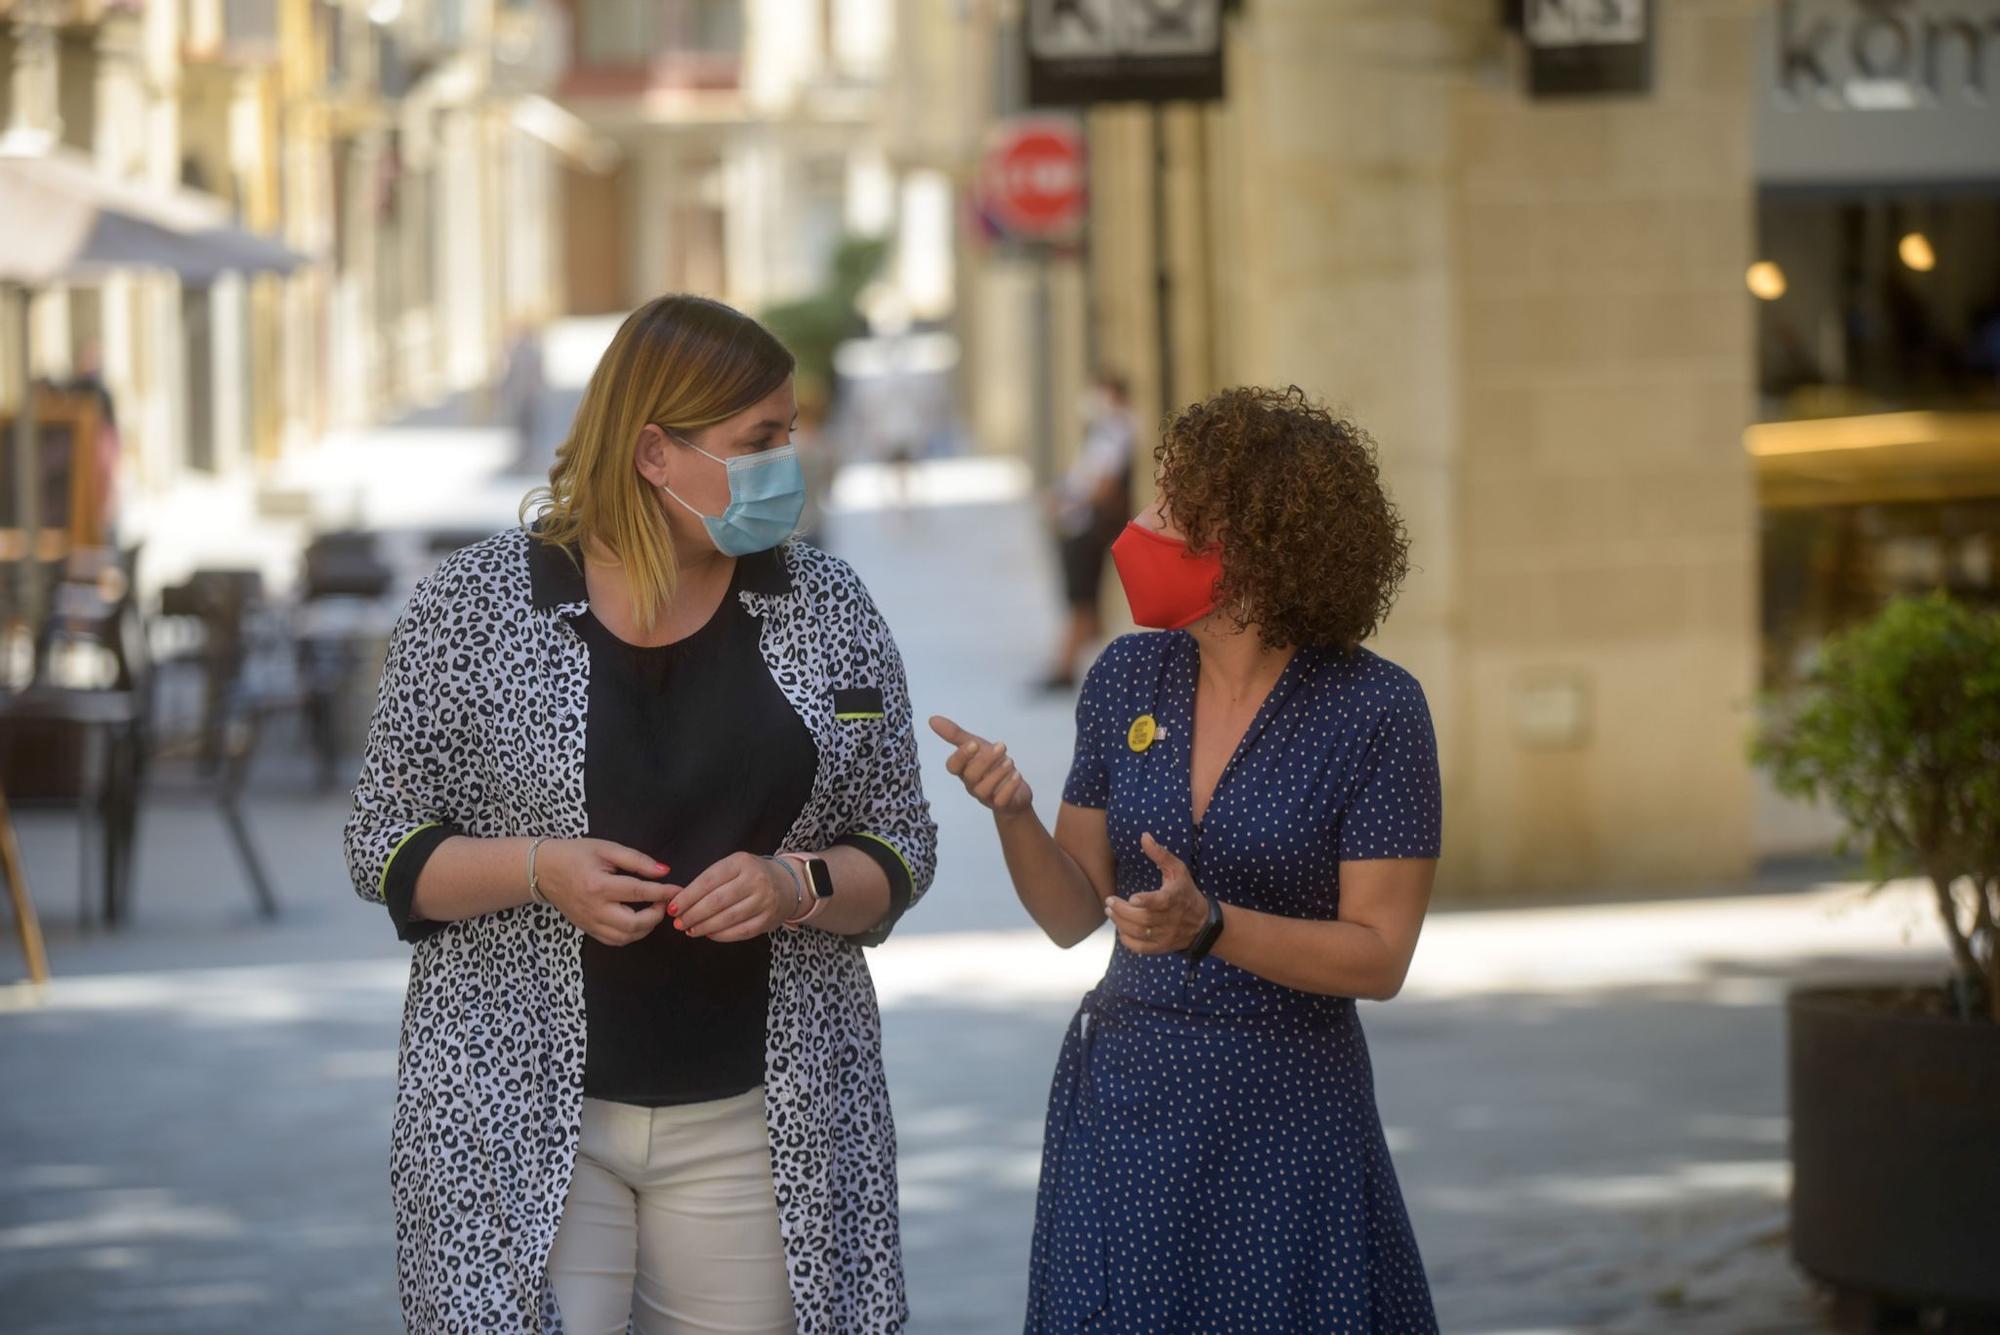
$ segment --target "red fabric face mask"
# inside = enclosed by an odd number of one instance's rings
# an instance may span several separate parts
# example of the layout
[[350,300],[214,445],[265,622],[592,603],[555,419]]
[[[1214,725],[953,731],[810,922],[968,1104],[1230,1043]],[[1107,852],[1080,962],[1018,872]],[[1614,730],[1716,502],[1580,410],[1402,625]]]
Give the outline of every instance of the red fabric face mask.
[[1137,625],[1175,631],[1196,623],[1215,609],[1215,589],[1223,573],[1219,548],[1200,553],[1191,552],[1185,543],[1133,521],[1113,545],[1110,551]]

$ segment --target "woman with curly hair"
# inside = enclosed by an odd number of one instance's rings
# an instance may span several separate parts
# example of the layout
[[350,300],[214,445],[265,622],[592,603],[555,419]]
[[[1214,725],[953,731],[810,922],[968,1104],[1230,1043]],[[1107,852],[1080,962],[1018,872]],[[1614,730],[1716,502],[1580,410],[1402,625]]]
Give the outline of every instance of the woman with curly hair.
[[1237,388],[1180,412],[1156,452],[1161,502],[1126,528],[1113,553],[1137,623],[1156,629],[1115,640],[1090,671],[1080,695],[1074,758],[1053,834],[1036,817],[1029,788],[1002,746],[936,717],[931,726],[956,748],[946,766],[993,814],[1016,890],[1031,916],[1059,946],[1080,943],[1108,916],[1117,938],[1105,978],[1085,997],[1065,1039],[1050,1098],[1032,1253],[1027,1332],[1435,1332],[1428,1286],[1383,1135],[1355,999],[1394,997],[1412,960],[1439,853],[1441,806],[1434,737],[1422,689],[1408,673],[1361,647],[1387,614],[1407,569],[1407,534],[1381,486],[1371,440],[1293,390]]

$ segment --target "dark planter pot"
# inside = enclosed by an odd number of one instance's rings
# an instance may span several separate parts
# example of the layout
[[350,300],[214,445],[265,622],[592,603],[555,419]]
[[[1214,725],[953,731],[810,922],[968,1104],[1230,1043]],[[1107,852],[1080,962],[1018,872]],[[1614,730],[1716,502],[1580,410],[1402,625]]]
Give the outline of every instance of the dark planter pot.
[[1789,1072],[1793,1167],[1792,1234],[1794,1254],[1802,1269],[1838,1288],[1888,1301],[1954,1309],[1970,1314],[2000,1313],[2000,1025],[1952,1020],[1896,1009],[1889,999],[1908,989],[1800,990],[1789,1001]]

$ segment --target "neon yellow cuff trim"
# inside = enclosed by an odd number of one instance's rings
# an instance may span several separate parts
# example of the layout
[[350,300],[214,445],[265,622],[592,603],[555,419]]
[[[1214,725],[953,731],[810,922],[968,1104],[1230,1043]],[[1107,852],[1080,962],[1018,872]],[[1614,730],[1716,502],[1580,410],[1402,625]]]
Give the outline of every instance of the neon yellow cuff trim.
[[440,826],[443,822],[431,821],[415,827],[399,840],[386,860],[378,881],[378,898],[386,899],[386,884],[389,871],[396,858],[411,839],[425,830]]
[[882,710],[872,712],[852,712],[836,713],[836,719],[842,721],[880,720],[886,716]]
[[913,896],[916,890],[916,880],[913,869],[899,849],[887,839],[870,833],[857,831],[853,833],[852,837],[866,839],[887,848],[896,858],[906,872]]

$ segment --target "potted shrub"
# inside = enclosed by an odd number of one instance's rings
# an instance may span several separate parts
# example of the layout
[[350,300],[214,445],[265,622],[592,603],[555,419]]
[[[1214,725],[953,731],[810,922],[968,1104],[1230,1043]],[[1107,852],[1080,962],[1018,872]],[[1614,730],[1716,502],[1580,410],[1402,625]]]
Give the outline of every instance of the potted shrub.
[[1790,998],[1788,1017],[1793,1170],[1793,1254],[1803,1268],[1841,1292],[1848,1310],[1878,1314],[1888,1307],[1928,1309],[1933,1322],[2000,1312],[2000,613],[1973,609],[1938,594],[1896,601],[1873,620],[1829,639],[1804,686],[1773,711],[1754,748],[1782,791],[1829,802],[1845,820],[1849,850],[1863,853],[1877,882],[1913,874],[1928,883],[1954,966],[1941,984],[1801,989]]

